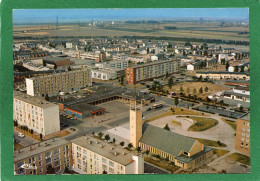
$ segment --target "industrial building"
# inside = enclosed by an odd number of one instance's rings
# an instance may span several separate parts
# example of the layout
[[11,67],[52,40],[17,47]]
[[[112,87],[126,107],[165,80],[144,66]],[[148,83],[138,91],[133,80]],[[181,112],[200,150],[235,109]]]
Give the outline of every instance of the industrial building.
[[108,143],[96,138],[88,136],[83,136],[78,138],[71,140],[72,144],[72,153],[74,162],[73,165],[73,169],[77,172],[81,174],[105,174],[103,173],[110,174],[144,174],[144,159],[141,154],[136,154],[136,155],[125,150]]
[[46,96],[46,94],[49,96],[54,96],[59,94],[59,92],[67,92],[73,90],[77,90],[84,87],[92,86],[91,73],[92,72],[88,69],[83,69],[81,70],[71,71],[56,73],[45,76],[40,76],[26,79],[27,94],[33,96],[38,96],[42,97]]
[[57,69],[59,67],[65,67],[70,65],[70,58],[65,56],[66,57],[48,57],[43,59],[43,65],[49,68]]
[[48,168],[54,168],[54,172],[57,174],[62,171],[66,168],[72,167],[72,161],[71,142],[65,140],[60,138],[53,138],[42,142],[40,142],[14,151],[14,171],[15,175],[39,175],[54,174],[52,173],[48,173]]
[[160,61],[153,63],[142,64],[130,67],[127,67],[126,72],[126,77],[127,83],[133,85],[139,82],[163,76],[165,76],[167,73],[170,74],[177,72],[179,69],[179,61],[175,60],[167,60],[165,61]]
[[47,101],[41,98],[34,97],[21,93],[14,91],[13,100],[13,120],[17,120],[18,124],[26,126],[30,129],[32,129],[37,132],[42,134],[43,136],[54,133],[60,131],[59,105],[55,104]]

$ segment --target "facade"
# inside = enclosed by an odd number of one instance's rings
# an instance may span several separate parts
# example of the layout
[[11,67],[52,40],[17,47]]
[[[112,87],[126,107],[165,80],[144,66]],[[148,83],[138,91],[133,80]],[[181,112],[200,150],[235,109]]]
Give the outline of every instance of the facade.
[[236,149],[245,154],[249,156],[250,156],[250,113],[247,114],[237,119],[236,139],[236,143],[235,148]]
[[47,57],[49,58],[44,58],[43,61],[43,65],[49,67],[53,67],[55,69],[58,67],[65,67],[70,65],[70,59],[67,57]]
[[179,65],[178,61],[174,60],[168,60],[166,61],[160,61],[153,63],[151,63],[143,64],[131,67],[127,67],[126,72],[126,77],[127,83],[133,85],[139,82],[147,80],[154,78],[160,77],[166,75],[166,73],[171,74],[178,71],[179,69]]
[[28,126],[29,129],[33,129],[35,131],[42,134],[43,136],[54,133],[58,131],[60,131],[60,126],[59,107],[58,105],[48,102],[43,99],[38,98],[30,96],[25,94],[19,93],[14,91],[13,104],[13,116],[14,120],[17,120],[18,124]]
[[227,99],[231,99],[233,100],[245,102],[250,103],[250,89],[246,87],[237,86],[232,89],[232,91],[225,91],[223,97]]
[[70,142],[60,138],[53,138],[42,142],[14,151],[14,167],[15,175],[44,175],[49,173],[47,171],[50,166],[54,169],[55,173],[58,173],[65,169],[65,167],[72,167],[72,163],[71,144]]
[[27,94],[33,96],[40,96],[44,97],[47,93],[49,97],[50,96],[58,95],[59,92],[66,92],[79,89],[83,87],[92,86],[91,75],[91,71],[87,69],[81,69],[83,70],[70,71],[59,73],[55,73],[50,75],[44,76],[40,76],[26,79]]
[[141,154],[135,155],[124,150],[120,148],[114,146],[101,140],[88,136],[83,136],[72,140],[72,153],[74,162],[73,163],[73,169],[77,172],[81,174],[105,174],[103,173],[112,174],[144,174],[144,159]]
[[95,60],[93,61],[99,62],[103,62],[106,58],[106,54],[102,52],[101,53],[85,52],[79,52],[79,57],[82,59]]
[[103,80],[109,80],[116,79],[117,77],[117,72],[109,70],[101,69],[92,69],[91,71],[92,75],[92,78]]
[[202,76],[202,78],[206,78],[207,77],[211,79],[233,79],[246,80],[250,80],[250,78],[249,73],[239,72],[217,72],[211,71],[213,72],[196,72],[196,77],[198,77]]

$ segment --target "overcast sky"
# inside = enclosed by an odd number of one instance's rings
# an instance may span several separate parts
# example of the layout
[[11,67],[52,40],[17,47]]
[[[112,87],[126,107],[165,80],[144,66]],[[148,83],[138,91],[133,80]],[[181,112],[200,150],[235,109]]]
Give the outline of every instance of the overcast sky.
[[90,21],[93,20],[132,20],[161,19],[182,18],[186,18],[190,17],[199,18],[199,17],[206,18],[219,18],[240,19],[249,20],[249,8],[189,8],[191,9],[183,8],[170,8],[166,9],[162,8],[156,8],[150,9],[146,9],[19,9],[13,10],[13,17],[14,23],[23,23],[52,22],[56,22],[56,17],[58,17],[60,22],[64,21],[73,20],[77,20],[77,19]]

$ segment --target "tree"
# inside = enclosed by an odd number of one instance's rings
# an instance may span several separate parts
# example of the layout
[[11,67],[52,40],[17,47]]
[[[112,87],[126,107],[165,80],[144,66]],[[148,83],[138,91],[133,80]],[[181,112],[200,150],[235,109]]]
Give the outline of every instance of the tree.
[[208,87],[206,86],[204,90],[206,92],[208,92]]
[[190,42],[186,42],[184,46],[192,46]]
[[124,145],[124,142],[122,142],[124,141],[120,142],[120,144],[123,148]]
[[138,146],[136,149],[139,154],[141,151],[141,147]]
[[107,174],[107,170],[106,172],[104,169],[102,174]]
[[173,83],[173,78],[171,76],[168,81],[168,86],[171,90]]
[[129,150],[130,149],[134,146],[130,143],[128,145]]
[[102,138],[103,134],[102,132],[99,132],[98,135],[99,138]]
[[47,168],[47,174],[55,174],[55,169],[50,165],[48,165]]
[[180,87],[180,92],[183,93],[184,91],[183,87]]
[[68,70],[68,71],[72,71],[71,67],[69,65]]
[[227,62],[226,65],[226,70],[227,72],[230,65],[229,62]]
[[194,87],[193,92],[194,96],[197,92],[197,91]]
[[112,141],[114,144],[116,141],[116,139],[114,137]]
[[95,135],[95,132],[93,130],[92,135]]
[[202,94],[203,92],[203,88],[202,87],[199,89],[199,93]]
[[33,130],[32,128],[30,131],[30,132],[32,135],[34,131]]
[[188,86],[186,90],[187,94],[191,93],[190,92],[190,88]]
[[242,65],[240,69],[240,72],[244,72],[244,68],[246,68]]
[[40,139],[42,142],[42,133],[40,133]]
[[234,68],[234,72],[238,72],[238,68],[239,70],[238,66],[235,66]]
[[160,155],[158,154],[157,153],[156,158],[160,159]]
[[178,97],[175,97],[174,101],[175,107],[176,105],[176,108],[179,103]]
[[148,150],[146,150],[145,153],[147,155],[151,152]]
[[105,136],[105,140],[108,141],[110,140],[110,138],[109,134],[106,134]]
[[147,48],[147,54],[149,54],[149,48]]
[[49,97],[47,93],[45,96],[45,100],[48,101],[49,101]]
[[170,131],[170,129],[168,125],[167,123],[163,129],[168,130],[166,131]]

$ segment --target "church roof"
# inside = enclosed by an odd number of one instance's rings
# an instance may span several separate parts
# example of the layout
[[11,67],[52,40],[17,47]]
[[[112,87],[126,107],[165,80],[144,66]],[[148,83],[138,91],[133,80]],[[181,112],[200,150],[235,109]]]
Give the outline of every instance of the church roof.
[[139,142],[150,146],[165,152],[173,155],[174,156],[178,156],[182,149],[185,152],[189,152],[191,149],[196,140],[176,133],[157,127],[144,123],[142,129],[142,136]]

